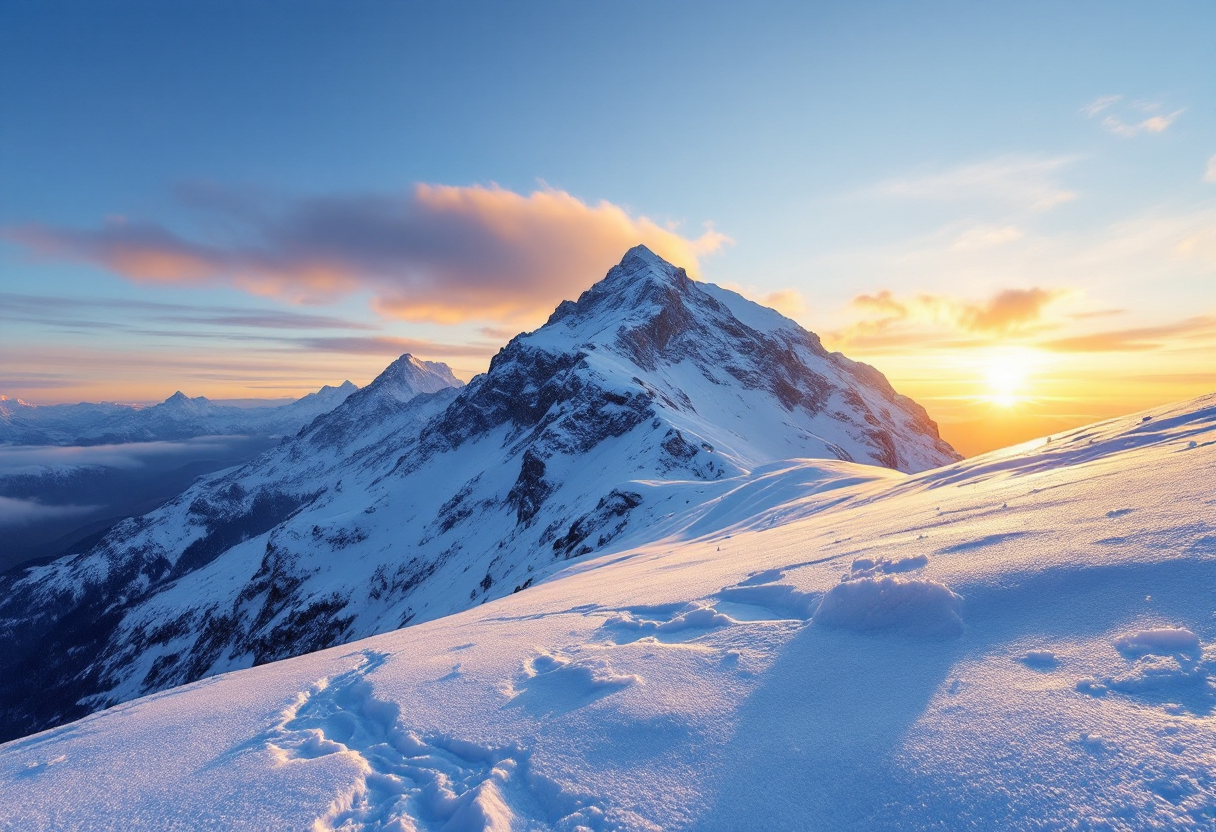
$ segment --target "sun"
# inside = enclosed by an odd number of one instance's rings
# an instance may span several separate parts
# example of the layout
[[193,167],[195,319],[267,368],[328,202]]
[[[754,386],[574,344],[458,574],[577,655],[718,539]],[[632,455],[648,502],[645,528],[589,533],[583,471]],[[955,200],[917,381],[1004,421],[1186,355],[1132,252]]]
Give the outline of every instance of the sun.
[[1001,407],[1012,407],[1023,399],[1030,370],[1030,362],[1029,357],[1019,352],[1006,352],[993,357],[987,368],[986,378],[988,387],[987,400]]

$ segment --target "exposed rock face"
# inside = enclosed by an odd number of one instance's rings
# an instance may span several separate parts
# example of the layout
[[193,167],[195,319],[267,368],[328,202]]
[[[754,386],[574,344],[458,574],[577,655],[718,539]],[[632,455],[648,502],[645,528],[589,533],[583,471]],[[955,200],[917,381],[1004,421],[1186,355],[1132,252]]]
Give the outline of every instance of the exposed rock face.
[[698,283],[640,246],[575,302],[562,302],[542,329],[515,337],[493,360],[489,371],[458,391],[446,369],[404,357],[368,386],[279,446],[239,470],[201,483],[154,513],[119,525],[88,554],[0,577],[0,711],[4,736],[17,736],[129,698],[215,673],[302,653],[450,613],[532,584],[569,559],[679,532],[677,507],[689,512],[768,462],[793,458],[845,459],[914,472],[958,459],[921,408],[895,392],[877,370],[825,351],[816,336],[774,312],[712,285]]

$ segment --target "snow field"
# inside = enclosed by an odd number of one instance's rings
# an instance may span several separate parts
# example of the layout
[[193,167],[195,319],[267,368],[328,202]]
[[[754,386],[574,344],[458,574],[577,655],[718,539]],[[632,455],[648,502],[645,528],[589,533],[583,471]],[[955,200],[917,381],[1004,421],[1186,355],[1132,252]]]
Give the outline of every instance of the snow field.
[[808,497],[796,487],[757,523],[747,509],[703,537],[691,535],[704,510],[673,511],[663,539],[580,562],[518,593],[464,612],[330,650],[218,677],[120,706],[64,727],[0,746],[0,783],[5,784],[0,829],[609,829],[736,830],[1002,829],[1211,830],[1216,824],[1216,526],[1210,485],[1216,468],[1216,402],[1208,398],[908,477],[865,478]]

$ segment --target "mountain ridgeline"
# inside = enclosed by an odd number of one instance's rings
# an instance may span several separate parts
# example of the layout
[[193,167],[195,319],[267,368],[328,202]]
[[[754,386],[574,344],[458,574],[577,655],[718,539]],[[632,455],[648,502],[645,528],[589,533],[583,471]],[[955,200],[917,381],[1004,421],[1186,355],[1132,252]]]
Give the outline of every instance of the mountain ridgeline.
[[163,402],[149,407],[140,407],[109,402],[35,406],[18,399],[0,397],[0,444],[87,446],[153,441],[179,440],[210,435],[259,435],[292,434],[316,417],[331,410],[358,388],[351,381],[335,386],[326,386],[297,400],[278,406],[243,408],[210,401],[205,397],[189,397],[178,391]]
[[823,349],[817,337],[787,318],[719,287],[701,283],[639,246],[575,302],[564,301],[540,330],[517,336],[492,360],[489,371],[462,388],[445,366],[403,356],[374,381],[279,445],[237,470],[210,477],[151,514],[123,522],[88,553],[0,576],[0,726],[4,738],[29,733],[138,696],[222,672],[293,656],[449,614],[532,585],[573,558],[707,529],[706,506],[774,462],[797,458],[854,461],[913,473],[959,459],[922,408],[893,390],[879,371]]

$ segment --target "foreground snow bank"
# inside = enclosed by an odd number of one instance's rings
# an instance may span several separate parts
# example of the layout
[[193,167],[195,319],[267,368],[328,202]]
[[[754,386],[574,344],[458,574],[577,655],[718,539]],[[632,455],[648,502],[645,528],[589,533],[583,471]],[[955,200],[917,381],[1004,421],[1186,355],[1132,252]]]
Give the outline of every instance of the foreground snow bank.
[[0,746],[0,829],[649,830],[1214,829],[1216,820],[1216,520],[1205,513],[1216,468],[1216,399],[1210,398],[912,476],[840,487],[825,495],[691,541],[673,539],[575,564],[555,577],[480,608],[350,645],[208,680],[110,709],[70,725]]
[[839,583],[825,595],[812,619],[818,624],[862,631],[897,630],[917,635],[948,637],[962,635],[962,599],[943,584],[931,580],[903,579],[891,576],[876,577],[868,576]]

